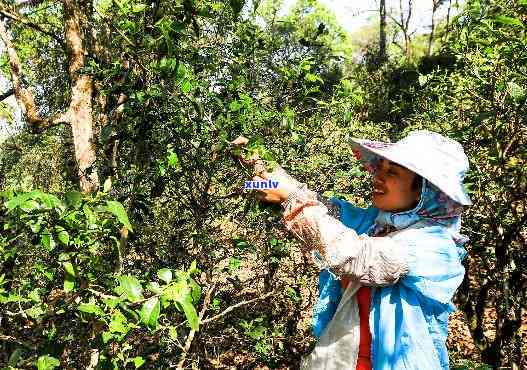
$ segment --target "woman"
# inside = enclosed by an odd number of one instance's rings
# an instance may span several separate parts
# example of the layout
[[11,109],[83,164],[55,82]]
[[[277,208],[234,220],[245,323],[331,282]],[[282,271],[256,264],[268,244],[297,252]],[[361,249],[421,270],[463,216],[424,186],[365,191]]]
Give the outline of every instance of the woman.
[[318,339],[317,345],[311,354],[302,359],[301,369],[449,369],[448,353],[445,345],[449,313],[456,309],[450,301],[465,275],[461,262],[467,252],[462,246],[467,239],[459,233],[462,207],[472,203],[463,186],[463,179],[468,167],[468,160],[460,144],[433,132],[422,130],[412,132],[405,138],[394,144],[357,139],[352,140],[355,155],[373,175],[373,207],[361,209],[337,198],[326,199],[292,178],[280,166],[272,173],[266,172],[262,161],[256,158],[252,162],[257,174],[252,180],[272,180],[280,182],[276,189],[259,190],[258,198],[264,201],[282,204],[284,225],[313,253],[314,261],[321,268],[319,298],[314,309],[314,332]]

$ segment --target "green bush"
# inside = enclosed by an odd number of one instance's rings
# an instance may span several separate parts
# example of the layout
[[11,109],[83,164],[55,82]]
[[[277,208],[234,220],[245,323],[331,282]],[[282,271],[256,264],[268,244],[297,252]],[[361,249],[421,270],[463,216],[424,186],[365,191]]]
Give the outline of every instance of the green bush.
[[[187,270],[159,269],[155,275],[147,274],[136,276],[122,273],[126,250],[125,235],[133,230],[123,205],[110,199],[106,193],[98,193],[95,197],[83,196],[77,192],[67,192],[62,199],[54,195],[35,190],[31,192],[4,192],[0,194],[0,220],[3,230],[0,240],[0,258],[2,265],[0,280],[0,303],[5,320],[4,324],[12,328],[11,338],[28,338],[24,341],[15,339],[15,344],[23,345],[9,357],[8,364],[15,367],[32,362],[34,351],[47,353],[48,357],[38,357],[38,368],[49,369],[55,363],[52,356],[60,356],[61,350],[72,341],[85,340],[90,348],[97,351],[100,363],[111,362],[114,367],[125,367],[128,362],[141,362],[137,349],[125,344],[127,338],[145,330],[154,335],[177,336],[176,323],[186,321],[191,329],[198,330],[199,323],[195,306],[201,298],[201,288],[191,276],[199,272],[194,262]],[[114,343],[125,343],[117,352],[111,349]]]

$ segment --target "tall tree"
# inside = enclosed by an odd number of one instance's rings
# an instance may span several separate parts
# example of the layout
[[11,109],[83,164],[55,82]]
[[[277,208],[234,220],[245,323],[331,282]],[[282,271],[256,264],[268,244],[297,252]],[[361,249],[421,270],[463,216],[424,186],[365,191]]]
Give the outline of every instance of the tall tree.
[[[88,54],[91,17],[93,12],[93,3],[88,0],[63,0],[63,19],[64,43],[70,92],[70,100],[66,109],[56,114],[43,117],[40,113],[31,89],[23,87],[23,71],[18,54],[4,20],[0,20],[0,35],[8,53],[13,88],[17,102],[28,124],[33,131],[40,132],[58,124],[69,124],[72,130],[80,187],[83,192],[90,192],[96,190],[99,185],[98,175],[95,168],[96,154],[94,142],[92,95],[93,91],[93,82],[91,76],[82,71],[86,66],[86,58]],[[52,36],[60,41],[52,32],[46,31],[44,27],[29,20],[14,7],[0,4],[1,14],[12,21]]]

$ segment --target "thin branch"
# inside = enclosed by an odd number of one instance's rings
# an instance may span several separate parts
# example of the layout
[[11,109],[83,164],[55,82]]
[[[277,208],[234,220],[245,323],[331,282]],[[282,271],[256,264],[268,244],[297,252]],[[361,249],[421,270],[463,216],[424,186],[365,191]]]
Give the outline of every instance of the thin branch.
[[206,324],[212,321],[214,321],[224,316],[235,309],[245,305],[253,303],[257,301],[262,300],[274,295],[277,295],[278,293],[273,291],[268,293],[264,295],[247,301],[243,301],[231,306],[219,314],[205,320],[201,321],[202,324]]
[[[117,296],[109,295],[90,288],[85,289],[90,292],[96,296],[97,297],[104,299],[118,299],[121,297]],[[157,298],[161,296],[161,294],[156,294],[146,298],[145,298],[129,303],[133,306],[136,306],[145,302],[153,298]]]
[[97,291],[91,288],[87,288],[86,290],[92,293],[96,296],[103,299],[117,299],[120,297],[116,296],[108,295],[104,293]]
[[[182,369],[187,355],[195,335],[196,330],[191,330],[187,337],[181,358],[177,366],[177,369]],[[202,308],[199,314],[198,322],[203,322],[201,321],[208,306],[210,302],[211,295],[215,288],[215,284],[214,283],[210,289],[207,292]]]
[[387,14],[388,18],[390,18],[402,31],[404,28],[403,24],[402,24],[395,18],[391,15],[389,14]]
[[14,88],[13,90],[12,88],[7,91],[1,94],[0,95],[0,101],[2,101],[6,99],[14,94]]
[[60,44],[63,49],[65,46],[64,42],[56,35],[53,32],[46,30],[39,25],[34,23],[14,12],[9,10],[5,5],[0,4],[0,14],[7,18],[27,26],[39,32],[49,36],[56,40]]
[[[114,29],[115,30],[122,36],[129,45],[135,48],[137,47],[134,42],[129,39],[117,26],[116,28],[112,22],[109,22]],[[107,18],[100,13],[97,8],[98,7],[94,7],[94,9],[99,16],[99,17],[105,21],[107,21]]]

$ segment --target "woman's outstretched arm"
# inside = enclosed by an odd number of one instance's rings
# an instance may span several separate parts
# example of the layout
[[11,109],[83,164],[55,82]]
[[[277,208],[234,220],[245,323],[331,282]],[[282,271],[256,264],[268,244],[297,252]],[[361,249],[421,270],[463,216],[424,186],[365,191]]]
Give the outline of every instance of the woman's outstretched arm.
[[349,275],[353,280],[357,280],[366,285],[389,285],[395,283],[409,271],[405,246],[398,243],[388,237],[370,237],[366,235],[359,235],[352,229],[347,227],[338,219],[339,207],[326,198],[315,192],[308,189],[304,183],[297,183],[296,188],[282,204],[283,222],[286,228],[292,232],[303,244],[308,250],[317,251],[315,260],[320,268],[328,268],[338,275]]

